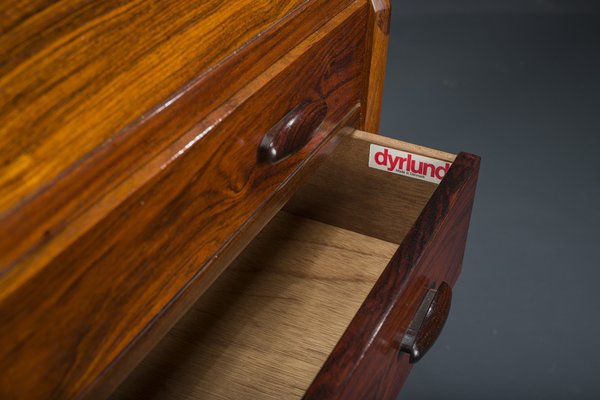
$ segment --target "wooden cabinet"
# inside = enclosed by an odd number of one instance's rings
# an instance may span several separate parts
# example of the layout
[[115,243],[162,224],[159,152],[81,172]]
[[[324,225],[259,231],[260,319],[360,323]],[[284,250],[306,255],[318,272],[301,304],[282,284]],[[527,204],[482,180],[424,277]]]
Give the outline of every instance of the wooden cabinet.
[[[468,154],[451,155],[356,130],[377,132],[389,25],[389,4],[380,1],[86,2],[71,0],[59,4],[27,1],[11,9],[1,39],[5,62],[0,68],[3,97],[0,133],[4,152],[0,180],[0,397],[10,399],[96,397],[135,398],[168,397],[287,398],[395,398],[416,356],[432,344],[447,315],[448,296],[436,291],[444,282],[451,286],[459,275],[477,176],[478,158]],[[375,147],[447,163],[440,183],[385,168],[372,168]]]

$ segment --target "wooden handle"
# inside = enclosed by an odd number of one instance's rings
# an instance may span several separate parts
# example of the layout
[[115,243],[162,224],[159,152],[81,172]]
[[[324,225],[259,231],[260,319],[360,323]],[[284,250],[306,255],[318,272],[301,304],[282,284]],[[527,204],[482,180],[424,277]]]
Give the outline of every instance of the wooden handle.
[[407,330],[402,340],[401,350],[410,354],[410,362],[414,363],[421,359],[425,354],[433,345],[441,332],[447,319],[450,309],[452,293],[451,287],[444,281],[437,289],[430,289],[426,295],[410,326]]
[[327,111],[327,104],[322,100],[317,101],[305,101],[292,109],[266,133],[259,147],[258,154],[258,162],[263,163],[274,164],[295,153],[307,144],[325,118]]

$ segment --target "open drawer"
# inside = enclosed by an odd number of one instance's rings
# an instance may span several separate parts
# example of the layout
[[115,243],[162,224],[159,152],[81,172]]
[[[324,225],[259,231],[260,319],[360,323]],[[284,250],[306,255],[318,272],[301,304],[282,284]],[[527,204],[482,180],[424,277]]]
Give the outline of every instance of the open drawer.
[[[444,323],[450,303],[450,289],[460,272],[479,166],[479,157],[463,153],[453,155],[358,131],[348,131],[331,144],[326,160],[286,205],[119,388],[112,396],[119,399],[186,398],[193,399],[324,398],[395,398],[413,364],[433,343]],[[404,172],[401,163],[415,172]],[[432,182],[444,175],[440,183]]]

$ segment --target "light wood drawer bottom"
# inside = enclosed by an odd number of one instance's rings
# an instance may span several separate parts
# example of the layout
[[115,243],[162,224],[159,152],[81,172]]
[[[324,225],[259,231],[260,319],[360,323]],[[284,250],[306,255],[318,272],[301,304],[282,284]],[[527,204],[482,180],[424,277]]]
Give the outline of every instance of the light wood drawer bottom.
[[120,390],[117,398],[177,398],[214,399],[301,398],[316,375],[394,253],[398,245],[281,211],[176,326]]

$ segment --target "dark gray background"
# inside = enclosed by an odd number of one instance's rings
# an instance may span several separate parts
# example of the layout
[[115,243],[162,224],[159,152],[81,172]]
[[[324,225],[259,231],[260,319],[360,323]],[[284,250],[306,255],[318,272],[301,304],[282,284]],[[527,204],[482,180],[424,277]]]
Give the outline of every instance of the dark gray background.
[[482,155],[482,168],[461,279],[456,287],[450,318],[436,346],[414,369],[400,398],[417,399],[600,399],[600,234],[600,197],[598,172],[600,168],[600,6],[599,1],[483,1],[440,1],[406,0],[394,3],[381,132],[400,139],[453,152],[467,151]]

